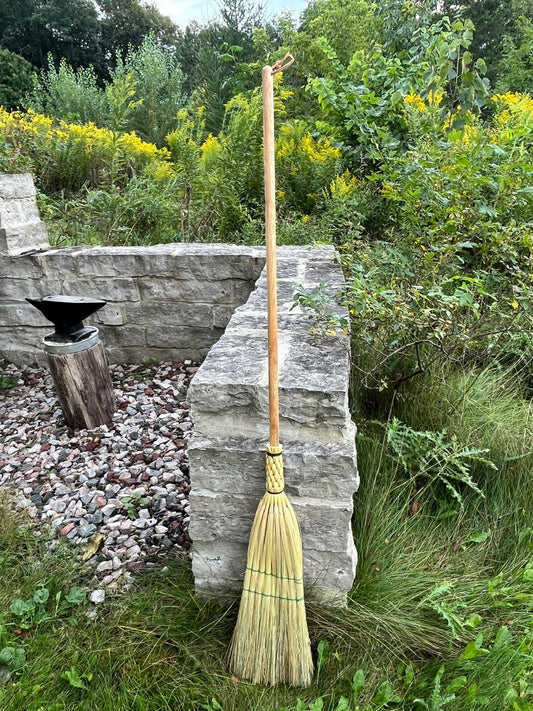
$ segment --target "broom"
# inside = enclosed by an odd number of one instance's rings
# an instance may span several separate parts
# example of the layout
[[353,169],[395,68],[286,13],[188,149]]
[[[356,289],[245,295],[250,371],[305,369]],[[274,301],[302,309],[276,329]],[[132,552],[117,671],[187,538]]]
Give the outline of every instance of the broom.
[[247,679],[257,684],[287,683],[293,686],[308,686],[311,682],[313,667],[304,603],[302,547],[300,530],[293,508],[284,492],[282,449],[279,440],[279,409],[277,319],[276,238],[274,123],[273,74],[282,71],[295,60],[288,53],[284,59],[262,69],[263,97],[263,118],[266,224],[268,343],[269,383],[269,441],[266,458],[266,492],[257,509],[250,536],[243,590],[237,622],[230,648],[230,666],[236,677]]

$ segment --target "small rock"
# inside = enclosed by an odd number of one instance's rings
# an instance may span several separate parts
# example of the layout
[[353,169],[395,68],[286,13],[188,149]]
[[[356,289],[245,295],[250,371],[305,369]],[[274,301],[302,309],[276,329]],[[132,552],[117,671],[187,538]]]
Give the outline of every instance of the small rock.
[[113,561],[111,560],[105,560],[100,563],[99,564],[96,569],[96,573],[106,572],[109,571],[113,570]]
[[69,523],[60,532],[62,536],[68,536],[72,531],[75,527],[75,523]]
[[114,504],[108,503],[101,508],[101,511],[104,517],[107,516],[111,516],[115,510],[116,509],[116,505]]
[[106,594],[104,589],[96,589],[91,592],[90,597],[91,602],[95,604],[100,604],[104,602]]

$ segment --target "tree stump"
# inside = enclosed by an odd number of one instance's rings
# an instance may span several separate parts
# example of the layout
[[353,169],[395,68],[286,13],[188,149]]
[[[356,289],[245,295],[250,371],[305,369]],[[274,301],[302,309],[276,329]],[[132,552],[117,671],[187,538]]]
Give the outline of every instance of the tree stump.
[[48,361],[61,408],[68,426],[72,429],[92,429],[103,424],[109,424],[116,409],[116,403],[103,343],[99,341],[95,345],[80,351],[60,354],[47,351]]

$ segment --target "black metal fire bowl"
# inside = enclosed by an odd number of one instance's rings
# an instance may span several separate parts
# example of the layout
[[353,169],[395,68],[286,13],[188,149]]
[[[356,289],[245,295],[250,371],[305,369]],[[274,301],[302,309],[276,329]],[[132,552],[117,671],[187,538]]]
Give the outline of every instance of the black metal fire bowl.
[[94,332],[95,328],[85,328],[82,321],[104,306],[107,302],[103,300],[86,297],[59,295],[50,295],[39,298],[26,298],[27,301],[41,311],[45,318],[53,323],[56,331],[50,336],[51,340],[62,342],[78,342]]

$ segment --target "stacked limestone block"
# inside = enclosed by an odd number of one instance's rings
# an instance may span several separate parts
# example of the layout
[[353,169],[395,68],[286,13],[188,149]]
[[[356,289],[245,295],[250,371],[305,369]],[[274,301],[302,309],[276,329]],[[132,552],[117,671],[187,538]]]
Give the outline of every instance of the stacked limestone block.
[[[340,286],[343,278],[332,248],[312,249],[280,248],[278,256],[278,287],[281,437],[284,450],[286,488],[301,525],[304,553],[304,573],[309,597],[343,605],[354,580],[357,557],[351,527],[354,494],[359,484],[356,466],[355,427],[350,418],[348,406],[349,344],[347,335],[326,339],[311,335],[309,318],[298,309],[294,309],[293,295],[296,283],[309,287],[324,283]],[[265,490],[265,446],[268,440],[268,392],[266,294],[266,275],[264,271],[246,304],[237,309],[220,341],[212,348],[188,390],[195,431],[189,448],[192,485],[190,534],[193,541],[193,569],[197,592],[222,599],[241,589],[249,535],[256,508]]]
[[12,175],[0,174],[0,253],[9,256],[16,256],[29,251],[49,249],[48,235],[45,223],[41,221],[36,201],[36,192],[31,174],[20,174]]
[[13,257],[0,253],[0,357],[19,364],[44,361],[41,339],[51,330],[50,323],[24,298],[61,294],[104,298],[108,303],[89,321],[98,327],[110,362],[142,362],[150,360],[202,360],[222,333],[236,307],[245,303],[264,264],[263,251],[248,247],[220,244],[166,244],[146,247],[72,247],[31,253]]

